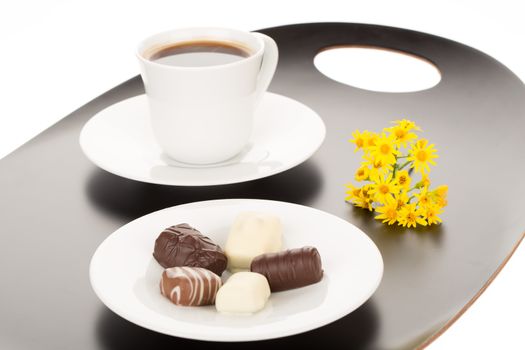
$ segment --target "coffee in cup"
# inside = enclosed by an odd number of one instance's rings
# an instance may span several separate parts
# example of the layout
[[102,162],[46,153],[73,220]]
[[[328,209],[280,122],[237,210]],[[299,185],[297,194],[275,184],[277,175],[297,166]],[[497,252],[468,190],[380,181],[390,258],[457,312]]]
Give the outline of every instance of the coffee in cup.
[[255,110],[270,82],[275,71],[278,59],[278,49],[274,41],[266,35],[222,28],[189,28],[170,31],[151,36],[140,44],[137,53],[150,109],[151,123],[156,140],[166,155],[176,161],[194,164],[210,164],[224,161],[235,156],[245,148],[249,140]]

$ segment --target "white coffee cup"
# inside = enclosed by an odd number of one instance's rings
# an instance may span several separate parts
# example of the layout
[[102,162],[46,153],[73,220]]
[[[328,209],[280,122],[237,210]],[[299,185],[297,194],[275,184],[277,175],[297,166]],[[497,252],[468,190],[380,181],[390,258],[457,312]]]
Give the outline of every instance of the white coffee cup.
[[[254,111],[268,87],[276,69],[278,58],[277,44],[269,37],[263,34],[223,28],[203,28],[178,29],[153,35],[140,43],[137,52],[141,68],[141,73],[149,103],[153,132],[155,137],[165,154],[176,161],[194,164],[209,164],[224,161],[235,156],[247,146],[252,128]],[[168,65],[151,59],[154,54],[163,48],[185,43],[202,41],[228,43],[248,51],[250,55],[229,63],[202,66]]]

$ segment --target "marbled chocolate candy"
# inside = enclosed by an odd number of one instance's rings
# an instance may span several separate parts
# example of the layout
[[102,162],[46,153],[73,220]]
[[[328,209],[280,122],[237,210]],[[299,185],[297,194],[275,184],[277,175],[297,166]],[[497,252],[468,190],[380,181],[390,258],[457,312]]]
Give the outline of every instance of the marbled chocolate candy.
[[163,272],[160,284],[161,293],[177,305],[188,306],[194,306],[209,305],[214,303],[217,292],[221,286],[221,278],[209,270],[203,268],[193,267],[173,267],[167,269]]
[[180,266],[198,267],[205,268],[215,273],[220,276],[227,266],[227,260],[226,256],[220,247],[207,237],[203,235],[197,230],[189,225],[185,223],[166,228],[158,237],[155,242],[153,257],[165,268]]
[[259,273],[265,276],[269,283],[272,292],[281,291],[301,287],[318,282],[322,279],[323,273],[320,255],[315,247],[302,247],[304,248],[292,249],[276,253],[269,253],[260,255],[254,258],[251,264],[251,271]]

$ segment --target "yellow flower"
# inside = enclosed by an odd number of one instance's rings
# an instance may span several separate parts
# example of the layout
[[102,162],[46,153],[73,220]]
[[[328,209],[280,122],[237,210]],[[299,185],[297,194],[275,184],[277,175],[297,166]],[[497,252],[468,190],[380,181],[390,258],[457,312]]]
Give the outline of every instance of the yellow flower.
[[433,204],[432,201],[430,194],[428,192],[427,187],[423,187],[420,191],[420,193],[416,194],[415,195],[418,201],[418,206],[421,208],[425,208]]
[[422,174],[422,176],[421,180],[417,183],[416,182],[415,188],[418,189],[425,187],[429,187],[431,183],[428,174]]
[[409,131],[411,129],[406,129],[405,127],[398,125],[385,129],[390,132],[390,134],[394,136],[394,140],[395,144],[401,146],[406,147],[408,142],[412,140],[417,138],[416,134]]
[[428,140],[424,139],[419,139],[415,144],[410,151],[410,153],[407,159],[408,160],[413,162],[411,167],[416,169],[414,170],[423,174],[429,173],[430,169],[429,163],[430,165],[437,165],[433,159],[439,157],[434,153],[438,150],[434,150],[434,144],[428,145]]
[[355,176],[355,180],[358,181],[363,181],[368,179],[370,172],[369,168],[365,166],[362,166],[356,171]]
[[368,132],[366,136],[367,136],[365,147],[369,149],[370,147],[375,146],[376,143],[378,138],[379,137],[377,133],[372,132]]
[[396,177],[395,181],[402,189],[407,190],[410,188],[411,181],[411,177],[409,175],[408,171],[404,170],[403,170],[396,172]]
[[347,195],[346,200],[351,202],[356,206],[372,211],[372,201],[369,196],[368,189],[367,185],[362,188],[355,187],[351,184],[347,184]]
[[398,223],[404,227],[414,227],[418,224],[426,226],[428,222],[421,217],[422,213],[422,209],[416,209],[415,204],[408,204],[401,208],[399,212]]
[[361,203],[361,207],[370,210],[368,211],[373,211],[373,207],[372,206],[373,200],[372,195],[370,192],[371,184],[366,185],[362,187],[361,198],[362,196]]
[[[438,156],[434,144],[430,144],[428,140],[423,138],[419,139],[416,131],[422,131],[415,122],[405,119],[393,121],[393,125],[386,127],[379,133],[355,130],[348,141],[355,144],[355,151],[362,150],[363,161],[354,174],[355,181],[367,183],[360,188],[351,184],[347,184],[346,198],[347,202],[370,211],[376,211],[375,219],[385,224],[391,225],[395,223],[408,228],[438,224],[443,221],[439,216],[447,204],[448,186],[442,185],[430,190],[431,181],[428,174],[436,164],[435,160]],[[411,172],[415,171],[421,175],[420,181],[416,181],[416,176]],[[400,160],[402,165],[398,164]]]
[[361,194],[361,188],[355,187],[353,184],[349,183],[346,185],[347,189],[346,193],[347,195],[345,199],[347,201],[352,201],[356,198],[359,198]]
[[379,175],[382,175],[393,170],[393,165],[391,164],[386,164],[381,161],[377,161],[372,157],[369,155],[364,155],[364,157],[365,161],[363,162],[361,166],[364,167],[369,167],[369,178],[376,177]]
[[445,198],[441,197],[437,197],[435,198],[434,199],[434,203],[441,208],[446,207],[448,204],[448,200]]
[[388,164],[390,165],[396,163],[396,157],[399,153],[395,146],[395,140],[393,135],[386,136],[383,132],[377,139],[374,146],[371,146],[370,149],[371,155],[376,162],[380,162],[384,164]]
[[355,202],[354,205],[361,208],[366,209],[370,211],[373,211],[372,202],[371,200],[364,198],[366,197],[362,197]]
[[393,200],[387,200],[387,203],[386,203],[382,206],[376,208],[375,211],[381,214],[376,216],[375,215],[375,219],[380,220],[382,220],[382,223],[388,223],[388,225],[392,225],[392,224],[396,223],[398,216],[397,206],[397,202],[396,201],[392,199]]
[[430,193],[431,197],[433,201],[437,206],[441,208],[445,207],[448,203],[447,199],[448,193],[448,186],[446,185],[441,185],[431,192]]
[[431,184],[429,176],[426,174],[425,173],[422,177],[421,184],[423,187],[427,187],[427,189],[430,185]]
[[448,186],[446,185],[440,185],[442,186],[438,186],[434,191],[435,194],[439,197],[443,198],[447,198],[448,192]]
[[363,196],[371,200],[371,192],[370,194],[371,185],[369,184],[366,185],[362,187],[362,192]]
[[437,216],[442,213],[442,208],[436,205],[430,205],[425,208],[423,212],[423,218],[427,221],[429,225],[433,224],[437,224],[442,222],[442,219]]
[[416,130],[421,131],[420,127],[415,124],[415,122],[405,119],[401,119],[403,120],[397,120],[393,122],[391,122],[397,124],[397,126],[402,128],[406,130],[407,131],[409,131],[413,129]]
[[373,199],[383,204],[387,203],[388,200],[393,199],[393,195],[399,193],[399,186],[393,181],[392,177],[392,173],[386,175],[380,175],[372,177],[371,179],[374,183],[369,185],[370,187],[369,195],[373,195]]
[[399,210],[407,204],[408,204],[409,198],[407,191],[404,190],[394,195],[394,199],[396,200],[397,204],[397,210]]
[[362,167],[368,167],[369,173],[369,179],[378,175],[382,175],[390,171],[394,170],[394,166],[391,164],[387,164],[381,161],[376,160],[369,154],[364,153],[366,154],[363,155],[364,162],[360,163]]
[[354,152],[365,147],[367,139],[367,135],[368,131],[365,130],[362,134],[359,130],[355,130],[352,134],[353,138],[348,141],[356,145]]

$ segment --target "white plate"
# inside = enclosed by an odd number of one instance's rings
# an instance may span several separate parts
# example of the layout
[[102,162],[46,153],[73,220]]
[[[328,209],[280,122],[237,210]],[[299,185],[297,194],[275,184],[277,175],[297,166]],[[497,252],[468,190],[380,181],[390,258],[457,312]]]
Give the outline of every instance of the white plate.
[[149,115],[146,96],[142,95],[122,101],[103,110],[89,120],[84,127],[80,135],[80,145],[87,157],[99,167],[117,175],[139,181],[160,184],[182,186],[203,186],[236,183],[262,178],[285,171],[307,160],[321,145],[325,137],[325,127],[321,118],[310,108],[290,98],[266,92],[254,117],[254,125],[250,143],[242,153],[228,161],[208,166],[193,166],[176,162],[165,157],[154,139],[149,120]]
[[[92,287],[103,303],[120,316],[140,326],[169,335],[194,339],[214,341],[249,341],[275,338],[296,334],[320,327],[341,318],[359,307],[374,293],[382,278],[383,264],[380,252],[368,236],[351,224],[337,217],[319,210],[299,205],[276,201],[241,199],[230,199],[199,202],[164,209],[142,217],[123,226],[108,237],[99,247],[91,260],[90,275]],[[220,245],[224,245],[231,223],[239,212],[248,210],[269,212],[279,216],[283,223],[285,249],[309,245],[316,246],[320,253],[325,276],[319,283],[302,288],[272,294],[266,307],[257,314],[246,316],[223,315],[217,312],[214,306],[198,307],[177,307],[159,293],[159,281],[163,269],[152,257],[154,241],[164,228],[176,224],[186,222],[195,227]]]

